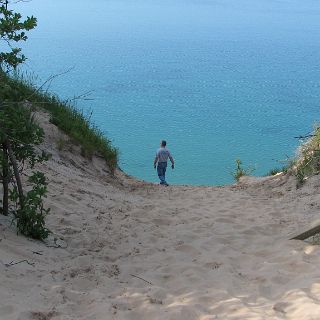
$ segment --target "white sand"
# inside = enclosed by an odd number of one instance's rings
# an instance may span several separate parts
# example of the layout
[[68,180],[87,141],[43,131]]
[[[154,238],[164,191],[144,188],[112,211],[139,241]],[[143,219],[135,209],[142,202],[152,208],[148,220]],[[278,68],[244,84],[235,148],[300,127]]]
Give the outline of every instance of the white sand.
[[[45,124],[47,135],[45,146],[53,155],[52,159],[42,167],[50,181],[47,204],[53,210],[47,219],[47,225],[54,233],[45,244],[18,236],[5,217],[0,216],[0,320],[26,319],[43,320],[94,319],[98,320],[115,319],[141,320],[145,319],[198,320],[221,319],[320,319],[320,248],[300,241],[289,241],[289,237],[319,218],[320,198],[320,182],[316,176],[302,188],[296,191],[294,179],[280,176],[257,179],[247,178],[238,185],[222,187],[158,186],[137,181],[118,171],[115,179],[110,176],[101,159],[94,158],[93,163],[79,156],[79,150],[67,143],[63,152],[57,151],[56,140],[65,136],[49,123],[46,116],[40,115],[40,121]],[[33,265],[24,262],[10,266],[5,266],[12,261],[17,262],[25,259]],[[55,244],[67,248],[51,248]]]

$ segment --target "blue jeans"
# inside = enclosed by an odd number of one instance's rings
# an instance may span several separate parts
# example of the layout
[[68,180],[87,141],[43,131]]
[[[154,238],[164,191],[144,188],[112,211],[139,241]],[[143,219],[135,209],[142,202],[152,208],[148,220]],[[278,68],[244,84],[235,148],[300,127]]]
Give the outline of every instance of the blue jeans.
[[157,172],[160,180],[160,184],[166,184],[165,175],[167,166],[167,162],[158,162],[157,168]]

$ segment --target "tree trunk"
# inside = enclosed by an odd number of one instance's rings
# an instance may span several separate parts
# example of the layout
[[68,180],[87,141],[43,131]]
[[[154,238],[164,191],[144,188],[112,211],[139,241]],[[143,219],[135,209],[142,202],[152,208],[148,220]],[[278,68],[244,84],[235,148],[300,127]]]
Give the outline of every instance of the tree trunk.
[[18,190],[20,208],[23,209],[24,204],[24,200],[22,184],[19,171],[17,162],[9,141],[7,140],[6,142],[9,156],[13,169],[16,182]]
[[2,183],[3,185],[3,213],[4,215],[8,215],[9,209],[9,169],[8,156],[8,152],[7,148],[6,143],[4,143],[2,144],[3,154],[3,173],[2,171],[3,179]]

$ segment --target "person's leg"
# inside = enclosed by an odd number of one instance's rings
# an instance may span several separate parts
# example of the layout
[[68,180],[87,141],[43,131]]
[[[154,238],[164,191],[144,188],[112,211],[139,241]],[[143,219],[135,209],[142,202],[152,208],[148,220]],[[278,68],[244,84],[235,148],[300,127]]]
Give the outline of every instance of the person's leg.
[[168,185],[165,179],[166,170],[167,166],[167,163],[164,163],[163,170],[163,182],[164,180],[163,184]]
[[165,175],[163,163],[159,162],[161,163],[158,163],[157,170],[158,176],[160,180],[160,184],[164,184],[165,182]]

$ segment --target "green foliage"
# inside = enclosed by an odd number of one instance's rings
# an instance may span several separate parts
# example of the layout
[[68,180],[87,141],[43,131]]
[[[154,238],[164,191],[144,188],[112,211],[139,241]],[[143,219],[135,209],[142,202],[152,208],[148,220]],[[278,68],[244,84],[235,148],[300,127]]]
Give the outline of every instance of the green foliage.
[[16,69],[18,65],[24,62],[26,58],[21,52],[21,48],[15,47],[14,48],[13,43],[17,43],[20,41],[26,41],[28,38],[25,31],[29,31],[36,27],[37,23],[37,19],[32,16],[22,20],[22,16],[21,14],[8,9],[8,1],[4,0],[0,0],[0,40],[6,42],[10,51],[6,52],[0,52],[0,70],[8,72],[12,69]]
[[[47,184],[45,176],[42,172],[37,171],[30,176],[28,180],[33,186],[31,190],[27,192],[24,198],[23,206],[18,209],[15,216],[15,219],[17,223],[17,228],[18,232],[24,235],[32,238],[41,240],[47,238],[50,232],[45,226],[45,217],[49,212],[51,208],[45,209],[43,203],[43,198],[46,197],[47,189]],[[10,198],[12,201],[17,202],[18,198],[18,191],[16,187],[11,191]]]
[[297,181],[297,185],[298,187],[302,185],[309,176],[320,174],[320,127],[316,126],[314,130],[314,134],[312,138],[302,145],[299,150],[299,154],[294,166],[294,170]]
[[38,145],[42,142],[44,135],[43,129],[36,124],[33,116],[29,110],[21,105],[15,103],[13,104],[9,101],[5,100],[0,108],[0,141],[5,141],[5,139],[9,139],[16,158],[18,162],[22,162],[27,159],[32,169],[36,163],[46,159],[46,155],[43,153],[36,153],[34,149],[34,145]]
[[[0,141],[4,141],[8,137],[14,150],[18,161],[27,158],[29,159],[31,164],[37,162],[40,156],[35,153],[34,152],[33,144],[37,145],[42,142],[44,135],[43,129],[38,126],[30,109],[22,102],[20,103],[16,102],[21,98],[16,89],[9,84],[0,85],[0,101],[2,101],[0,105]],[[3,83],[1,76],[0,78],[1,83]]]
[[[47,155],[42,151],[37,150],[35,147],[43,141],[44,136],[44,132],[36,123],[31,110],[22,103],[18,103],[12,100],[17,98],[15,89],[7,85],[0,88],[0,100],[2,100],[0,107],[0,143],[1,147],[0,156],[0,169],[2,173],[2,182],[4,182],[4,176],[8,176],[9,199],[4,199],[3,203],[10,201],[14,207],[14,219],[17,224],[17,230],[24,235],[39,239],[43,239],[48,236],[48,231],[44,226],[44,219],[49,210],[43,208],[42,199],[47,191],[45,179],[44,175],[38,172],[33,172],[28,180],[32,188],[26,195],[22,194],[18,187],[21,174],[26,164],[30,169],[34,168],[35,164],[47,160]],[[12,158],[7,155],[9,151],[12,151]],[[17,170],[15,171],[15,165]]]
[[235,160],[236,166],[235,170],[231,174],[235,180],[236,181],[238,182],[242,176],[247,176],[251,174],[255,170],[252,168],[244,168],[240,159],[237,159]]

